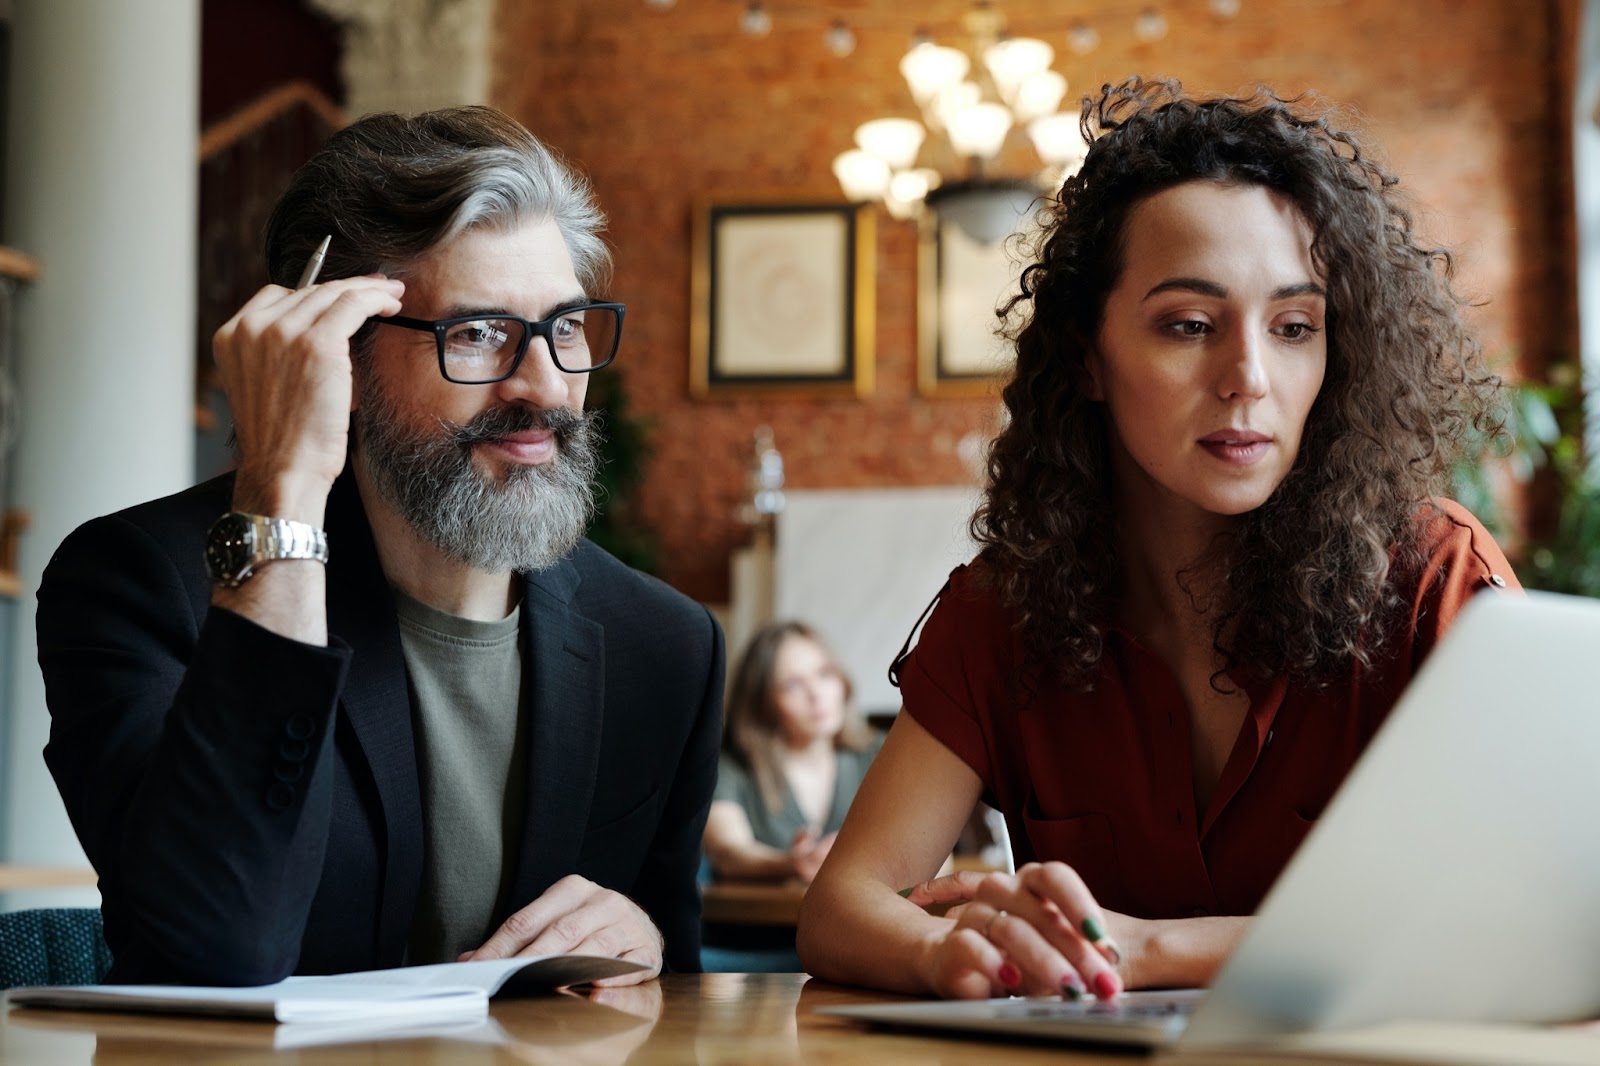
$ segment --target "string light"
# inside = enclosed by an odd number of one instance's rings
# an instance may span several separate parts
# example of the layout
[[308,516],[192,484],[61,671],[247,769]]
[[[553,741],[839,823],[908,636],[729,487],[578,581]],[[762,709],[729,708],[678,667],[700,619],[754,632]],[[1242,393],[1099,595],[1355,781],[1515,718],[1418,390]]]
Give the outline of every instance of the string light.
[[1135,22],[1134,27],[1135,36],[1142,42],[1150,43],[1160,40],[1165,37],[1168,31],[1167,19],[1155,8],[1146,8],[1140,13]]
[[772,19],[760,0],[752,0],[740,18],[740,29],[748,36],[758,38],[766,37],[772,31]]
[[836,57],[842,58],[852,54],[857,45],[856,36],[849,26],[842,20],[835,20],[829,28],[824,37],[824,43],[829,52]]
[[1099,34],[1092,26],[1084,22],[1078,22],[1069,29],[1067,36],[1067,43],[1070,50],[1077,55],[1082,56],[1093,52],[1099,43]]

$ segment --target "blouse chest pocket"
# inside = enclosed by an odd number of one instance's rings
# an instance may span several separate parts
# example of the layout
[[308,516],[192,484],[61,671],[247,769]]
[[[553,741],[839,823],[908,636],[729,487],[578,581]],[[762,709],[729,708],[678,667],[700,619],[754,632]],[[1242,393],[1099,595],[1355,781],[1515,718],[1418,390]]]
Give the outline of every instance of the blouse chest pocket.
[[[1126,911],[1135,909],[1127,894],[1118,858],[1115,835],[1109,818],[1105,814],[1091,813],[1065,818],[1046,818],[1038,815],[1031,799],[1023,818],[1027,847],[1036,862],[1059,861],[1071,866],[1083,880],[1099,904],[1108,909]],[[1021,863],[1023,849],[1018,849]]]

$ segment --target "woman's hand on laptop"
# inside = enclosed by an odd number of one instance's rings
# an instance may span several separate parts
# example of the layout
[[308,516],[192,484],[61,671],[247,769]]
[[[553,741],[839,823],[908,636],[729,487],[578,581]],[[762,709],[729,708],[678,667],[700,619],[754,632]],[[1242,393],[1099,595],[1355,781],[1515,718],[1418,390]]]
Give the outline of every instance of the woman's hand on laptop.
[[[922,906],[944,903],[955,904],[946,914],[955,925],[929,945],[920,962],[929,985],[939,994],[951,998],[981,998],[1009,994],[1082,996],[1087,990],[1107,999],[1123,990],[1122,953],[1110,933],[1112,916],[1102,911],[1077,873],[1063,862],[1028,863],[1015,874],[964,872],[936,878],[912,887],[908,900]],[[1134,920],[1115,914],[1119,926]]]

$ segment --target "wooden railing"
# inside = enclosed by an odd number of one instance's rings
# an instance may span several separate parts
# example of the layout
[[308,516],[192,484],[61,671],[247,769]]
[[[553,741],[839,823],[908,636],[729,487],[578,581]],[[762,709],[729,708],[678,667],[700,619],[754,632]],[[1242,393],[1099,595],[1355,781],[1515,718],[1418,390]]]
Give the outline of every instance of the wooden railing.
[[291,82],[273,90],[202,132],[199,147],[200,185],[196,357],[196,424],[202,429],[212,428],[211,400],[215,385],[210,336],[267,280],[263,249],[264,230],[272,208],[293,174],[345,121],[341,110],[318,89],[306,82]]
[[286,114],[303,110],[315,113],[330,133],[346,124],[343,113],[326,95],[308,82],[295,81],[276,88],[203,131],[199,143],[198,156],[202,164],[246,138],[273,124]]

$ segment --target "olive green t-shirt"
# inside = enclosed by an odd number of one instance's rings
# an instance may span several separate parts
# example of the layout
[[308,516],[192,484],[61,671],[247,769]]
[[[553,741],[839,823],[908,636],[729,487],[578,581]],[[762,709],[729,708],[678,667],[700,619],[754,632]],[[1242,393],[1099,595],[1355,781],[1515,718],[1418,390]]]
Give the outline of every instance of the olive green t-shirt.
[[[713,799],[738,803],[745,811],[757,842],[787,851],[798,832],[808,825],[791,790],[786,784],[783,791],[783,805],[777,812],[770,811],[763,800],[753,775],[742,762],[724,751],[719,758],[718,779]],[[829,813],[821,831],[823,836],[838,830],[872,759],[882,744],[882,737],[875,734],[869,746],[862,751],[842,750],[837,752],[838,763]]]
[[478,947],[492,931],[491,922],[510,889],[520,835],[525,788],[525,732],[522,700],[521,607],[501,621],[483,622],[460,618],[430,607],[394,589],[401,639],[413,700],[413,721],[424,829],[423,874],[405,960],[412,965],[453,961],[464,951]]

